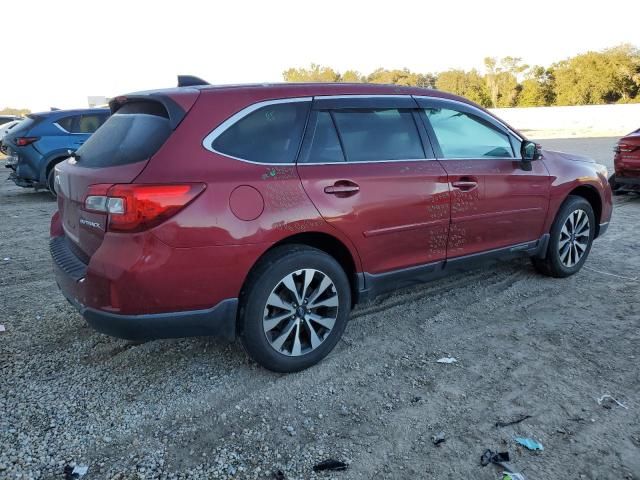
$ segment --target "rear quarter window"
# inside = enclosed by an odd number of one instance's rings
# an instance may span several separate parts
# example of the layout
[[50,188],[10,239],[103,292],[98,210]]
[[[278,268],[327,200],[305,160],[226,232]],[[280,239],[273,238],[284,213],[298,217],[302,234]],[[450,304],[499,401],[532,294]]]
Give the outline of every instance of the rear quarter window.
[[263,106],[241,118],[216,136],[210,145],[214,151],[232,157],[259,163],[293,163],[296,159],[310,106],[310,101],[278,103]]
[[169,137],[172,131],[167,112],[161,104],[151,101],[140,101],[125,104],[114,114],[109,117],[101,128],[98,128],[77,152],[80,158],[79,164],[88,167],[105,167],[123,165],[147,160],[156,153]]

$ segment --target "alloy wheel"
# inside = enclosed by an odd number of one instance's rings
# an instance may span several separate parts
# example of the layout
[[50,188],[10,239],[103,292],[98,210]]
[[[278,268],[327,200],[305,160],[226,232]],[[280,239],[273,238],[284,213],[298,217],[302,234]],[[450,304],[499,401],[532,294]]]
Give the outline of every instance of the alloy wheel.
[[580,208],[570,213],[565,222],[561,230],[558,246],[558,251],[560,260],[563,265],[570,268],[576,265],[586,253],[589,244],[590,232],[590,227],[589,218],[586,212]]
[[337,320],[339,301],[337,290],[331,278],[321,271],[314,269],[301,269],[286,275],[269,294],[264,310],[263,319],[263,329],[270,346],[279,353],[288,356],[299,356],[304,355],[318,348],[329,335]]

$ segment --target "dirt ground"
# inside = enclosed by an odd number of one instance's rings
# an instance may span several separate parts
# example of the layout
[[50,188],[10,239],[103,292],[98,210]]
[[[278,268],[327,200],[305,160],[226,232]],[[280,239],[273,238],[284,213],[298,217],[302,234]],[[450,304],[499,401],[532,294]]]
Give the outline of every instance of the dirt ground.
[[[562,281],[537,275],[526,260],[502,263],[389,295],[357,308],[337,349],[321,364],[297,375],[276,375],[251,364],[238,344],[222,345],[209,338],[169,340],[135,344],[94,333],[58,291],[51,272],[48,248],[48,223],[55,206],[46,192],[37,193],[12,186],[3,167],[0,172],[0,322],[7,330],[0,334],[0,478],[63,478],[65,466],[88,465],[87,479],[182,478],[499,479],[499,468],[479,465],[483,450],[509,451],[512,464],[529,479],[640,479],[640,196],[616,197],[614,216],[607,235],[596,241],[584,270]],[[346,471],[315,474],[312,465],[331,457],[350,464]],[[531,437],[544,444],[544,451],[532,452],[516,445],[515,436]],[[522,415],[532,416],[518,424],[498,428],[495,422],[515,420]],[[447,440],[435,447],[430,438],[442,431]],[[625,406],[606,401],[599,405],[598,397],[610,394]],[[453,355],[458,363],[439,364],[437,358]],[[590,150],[588,139],[578,145],[585,151]]]

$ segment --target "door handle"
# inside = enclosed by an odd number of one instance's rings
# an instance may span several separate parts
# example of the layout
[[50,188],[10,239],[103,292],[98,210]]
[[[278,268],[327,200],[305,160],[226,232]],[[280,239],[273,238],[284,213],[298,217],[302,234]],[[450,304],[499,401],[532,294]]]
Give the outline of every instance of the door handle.
[[324,193],[335,195],[339,197],[346,197],[357,194],[360,189],[359,185],[349,181],[337,181],[333,185],[324,187]]
[[456,188],[463,191],[468,191],[472,190],[477,187],[478,184],[477,181],[471,178],[466,178],[464,177],[459,180],[451,182],[451,185]]

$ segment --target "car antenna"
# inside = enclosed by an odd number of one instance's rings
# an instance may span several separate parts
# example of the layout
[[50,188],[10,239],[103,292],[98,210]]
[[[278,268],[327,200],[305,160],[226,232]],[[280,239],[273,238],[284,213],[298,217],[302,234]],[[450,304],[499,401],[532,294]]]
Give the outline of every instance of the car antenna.
[[178,87],[199,86],[210,85],[208,82],[198,77],[189,75],[178,75]]

